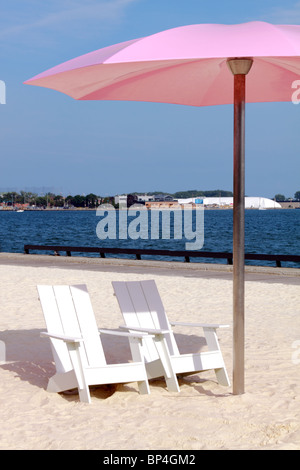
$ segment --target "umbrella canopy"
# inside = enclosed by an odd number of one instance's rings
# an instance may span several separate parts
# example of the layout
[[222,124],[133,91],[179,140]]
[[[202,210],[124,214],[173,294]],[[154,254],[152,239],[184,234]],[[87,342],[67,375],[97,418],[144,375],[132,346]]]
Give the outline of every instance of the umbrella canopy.
[[24,83],[55,89],[79,100],[120,100],[162,102],[198,106],[216,105],[233,103],[233,94],[232,77],[228,72],[227,59],[235,57],[254,57],[251,73],[247,79],[246,102],[291,101],[291,85],[294,80],[299,79],[300,69],[300,26],[287,26],[273,25],[261,21],[236,25],[203,24],[178,27],[143,38],[137,39],[100,49],[66,62],[34,77]]
[[234,103],[234,173],[233,177],[234,195],[233,232],[233,394],[244,394],[244,266],[245,160],[245,102],[292,101],[293,83],[300,77],[300,25],[272,25],[261,21],[235,25],[203,24],[178,27],[146,37],[125,42],[101,49],[68,61],[34,77],[24,83],[50,88],[64,93],[78,100],[112,100],[162,102],[195,106],[205,106]]

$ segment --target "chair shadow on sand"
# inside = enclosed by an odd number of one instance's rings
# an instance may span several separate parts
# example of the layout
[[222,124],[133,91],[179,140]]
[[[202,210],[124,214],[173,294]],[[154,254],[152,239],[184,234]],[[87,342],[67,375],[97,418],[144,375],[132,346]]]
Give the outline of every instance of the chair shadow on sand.
[[[49,378],[54,375],[56,371],[49,340],[40,336],[40,333],[45,329],[32,329],[28,330],[6,330],[0,332],[0,341],[4,343],[6,352],[5,362],[0,363],[0,369],[6,370],[12,372],[23,381],[26,381],[32,385],[46,390]],[[130,361],[130,350],[127,338],[109,338],[102,336],[102,341],[105,354],[108,363],[114,363],[126,361]],[[205,378],[205,371],[202,379],[198,374],[186,377],[178,378],[179,385],[186,385],[192,387],[201,394],[220,397],[228,395],[228,391],[220,387],[220,393],[215,393],[204,388],[203,385],[208,382],[216,382],[215,379]],[[120,392],[139,391],[134,389],[128,384],[110,384],[90,387],[92,396],[102,399],[106,399],[113,395],[116,391]],[[184,354],[205,348],[205,339],[195,335],[191,335],[175,334],[179,347]],[[69,401],[78,399],[78,391],[73,391],[61,393],[62,396]],[[167,388],[164,379],[152,379],[149,385],[159,388]]]

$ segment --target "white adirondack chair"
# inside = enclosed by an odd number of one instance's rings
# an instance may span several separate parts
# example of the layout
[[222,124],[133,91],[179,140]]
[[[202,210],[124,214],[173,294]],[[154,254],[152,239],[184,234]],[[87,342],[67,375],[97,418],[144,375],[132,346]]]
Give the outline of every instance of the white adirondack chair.
[[[138,282],[134,281],[128,282],[112,282],[113,288],[119,304],[125,323],[121,328],[125,328],[131,332],[136,331],[141,331],[159,335],[163,334],[167,344],[173,372],[181,376],[193,374],[207,370],[214,370],[219,384],[227,386],[231,384],[230,383],[219,344],[218,338],[216,332],[217,328],[227,327],[230,325],[175,322],[169,322],[156,285],[155,280],[147,280]],[[208,351],[189,354],[180,354],[171,326],[172,325],[202,327],[208,347]],[[150,337],[143,340],[143,352],[145,359],[146,367],[149,379],[162,376],[162,370],[161,363],[153,346],[153,341]],[[172,381],[173,389],[179,391],[178,382]],[[130,340],[132,354],[135,354],[136,346]]]
[[[141,352],[141,340],[144,335],[139,333],[129,334],[123,331],[105,330],[98,330],[89,294],[85,285],[59,286],[39,285],[37,287],[48,332],[40,334],[50,338],[57,373],[49,379],[47,390],[51,392],[61,392],[78,387],[80,401],[87,403],[91,402],[89,386],[94,385],[118,383],[138,382],[140,393],[146,394],[150,393],[144,361]],[[139,361],[120,364],[107,365],[102,345],[100,334],[114,334],[123,336],[124,332],[135,346],[135,356]]]

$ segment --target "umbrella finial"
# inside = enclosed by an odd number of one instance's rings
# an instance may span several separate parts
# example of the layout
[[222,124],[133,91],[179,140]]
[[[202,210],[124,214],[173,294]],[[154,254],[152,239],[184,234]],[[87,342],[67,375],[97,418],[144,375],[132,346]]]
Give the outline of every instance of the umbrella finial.
[[227,59],[227,64],[233,75],[241,74],[246,76],[249,72],[251,68],[253,63],[253,59],[251,58],[229,58],[231,59]]

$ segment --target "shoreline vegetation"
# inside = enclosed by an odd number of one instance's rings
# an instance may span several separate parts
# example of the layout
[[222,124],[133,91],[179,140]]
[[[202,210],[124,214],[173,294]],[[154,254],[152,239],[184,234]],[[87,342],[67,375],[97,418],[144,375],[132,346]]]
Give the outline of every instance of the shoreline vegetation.
[[[57,211],[60,212],[69,211],[67,212],[86,211],[96,211],[98,208],[81,208],[73,207],[63,208],[57,207],[35,208],[28,208],[10,207],[0,207],[0,212],[51,212]],[[300,202],[296,203],[280,203],[283,209],[300,209]],[[204,207],[203,210],[233,210],[233,207],[225,206],[215,206],[211,207]],[[153,210],[171,210],[169,211],[176,210],[181,210],[181,207],[174,208],[166,207],[161,207],[157,209],[152,209]],[[245,210],[260,210],[257,208],[245,208]],[[151,211],[151,208],[144,207],[144,211],[145,210]],[[265,210],[275,210],[277,209],[269,208]],[[116,212],[120,210],[119,208],[115,208]],[[197,209],[197,207],[193,207],[192,209]]]
[[[19,192],[4,192],[0,193],[0,210],[9,211],[28,211],[45,210],[49,211],[58,210],[96,210],[100,205],[109,204],[115,209],[119,209],[118,202],[122,196],[108,196],[104,197],[91,193],[87,195],[70,195],[66,197],[52,193],[47,193],[43,195],[38,195],[37,193],[21,191]],[[149,209],[147,201],[152,201],[169,202],[165,208],[163,204],[159,204],[159,210],[166,210],[182,209],[182,205],[177,201],[180,199],[197,198],[230,197],[234,196],[232,192],[223,190],[211,190],[207,191],[191,190],[186,191],[180,191],[173,194],[161,192],[155,192],[143,194],[137,192],[125,195],[127,208],[134,204],[145,205],[145,209]],[[284,195],[278,194],[274,196],[273,200],[279,203],[282,208],[289,209],[300,208],[300,191],[297,191],[293,198],[286,199]],[[220,210],[233,209],[232,205],[221,205],[213,204],[210,206],[206,205],[204,209],[216,209]],[[195,208],[196,204],[191,204],[191,208]]]

